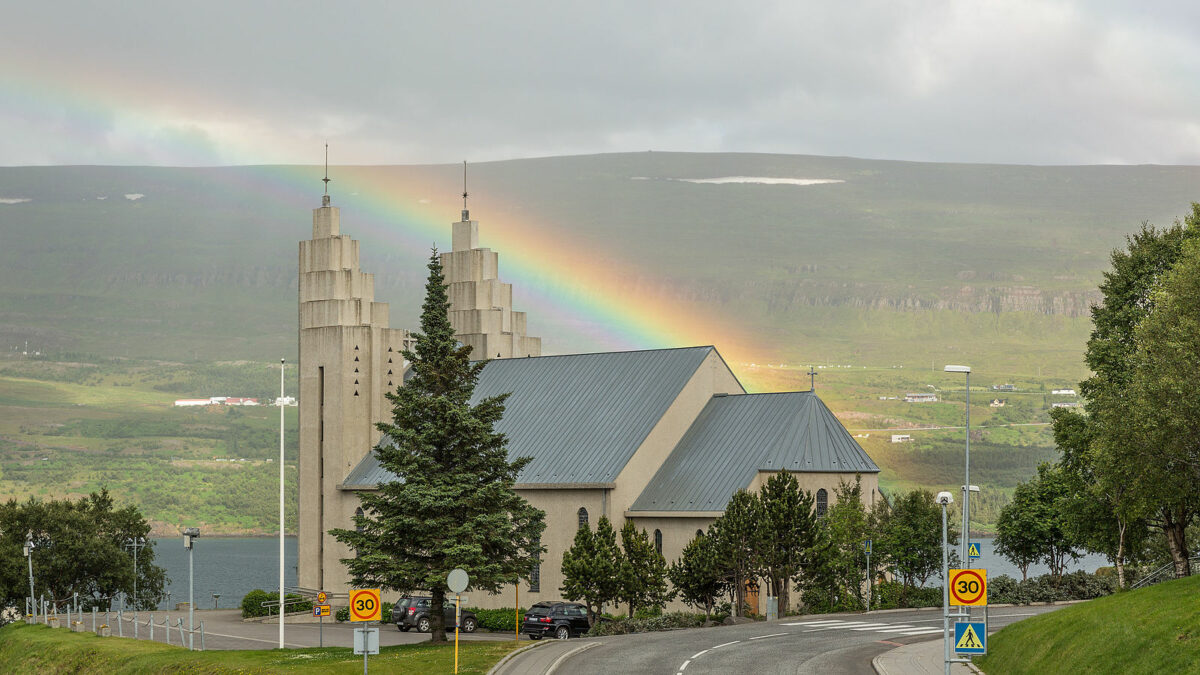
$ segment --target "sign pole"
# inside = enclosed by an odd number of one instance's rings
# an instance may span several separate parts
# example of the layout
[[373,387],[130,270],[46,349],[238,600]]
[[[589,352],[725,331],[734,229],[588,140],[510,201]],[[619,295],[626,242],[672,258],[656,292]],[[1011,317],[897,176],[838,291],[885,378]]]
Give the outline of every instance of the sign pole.
[[460,616],[460,595],[456,592],[455,604],[456,602],[455,613],[455,618],[456,622],[455,631],[455,674],[457,675],[458,671],[458,659],[459,637],[459,625],[461,621]]
[[949,612],[949,591],[950,585],[948,561],[948,546],[947,503],[942,503],[942,548],[943,598],[944,668],[945,675],[950,675],[951,664],[950,657]]
[[520,621],[519,602],[519,576],[514,585],[515,591],[514,623],[515,627],[515,640],[519,642]]
[[284,613],[285,591],[285,476],[284,453],[284,408],[283,404],[285,360],[281,358],[279,412],[280,410],[279,455],[279,561],[278,567],[280,607],[278,634],[279,649],[285,649],[285,630]]

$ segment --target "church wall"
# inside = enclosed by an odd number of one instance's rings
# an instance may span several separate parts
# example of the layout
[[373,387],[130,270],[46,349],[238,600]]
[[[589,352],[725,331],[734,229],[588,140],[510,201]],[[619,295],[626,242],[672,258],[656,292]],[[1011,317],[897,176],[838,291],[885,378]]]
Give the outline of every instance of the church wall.
[[[836,490],[842,482],[853,485],[856,475],[861,476],[862,494],[862,500],[866,509],[870,510],[878,497],[878,473],[872,473],[857,474],[850,472],[792,472],[802,490],[806,490],[816,496],[818,489],[826,489],[828,498],[828,506],[832,507],[836,501]],[[777,472],[759,471],[746,488],[753,493],[759,491],[769,478]]]

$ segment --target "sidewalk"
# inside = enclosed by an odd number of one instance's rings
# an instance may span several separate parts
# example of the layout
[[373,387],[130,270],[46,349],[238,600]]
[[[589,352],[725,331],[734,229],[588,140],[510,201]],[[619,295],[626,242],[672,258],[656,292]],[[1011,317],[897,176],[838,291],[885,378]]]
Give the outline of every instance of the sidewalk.
[[[877,675],[919,675],[944,673],[944,652],[942,639],[939,635],[937,639],[909,644],[893,649],[878,656],[871,662]],[[955,675],[969,675],[982,672],[972,665],[953,663],[950,672]]]

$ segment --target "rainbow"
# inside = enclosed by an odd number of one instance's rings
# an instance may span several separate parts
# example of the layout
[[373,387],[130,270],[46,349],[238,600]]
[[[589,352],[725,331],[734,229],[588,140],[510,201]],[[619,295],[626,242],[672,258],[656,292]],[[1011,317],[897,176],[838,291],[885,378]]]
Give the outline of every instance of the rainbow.
[[[620,262],[620,251],[612,251],[600,262],[594,252],[572,243],[561,229],[533,220],[503,215],[523,212],[516,204],[477,205],[475,215],[481,222],[481,242],[501,253],[501,278],[514,286],[514,308],[529,312],[532,325],[548,319],[607,349],[643,349],[713,344],[750,388],[760,381],[750,363],[771,361],[771,351],[743,329],[710,308],[668,296],[646,271]],[[86,148],[96,127],[112,126],[117,137],[126,132],[141,136],[176,135],[178,143],[167,151],[140,151],[135,144],[115,143],[135,163],[158,165],[180,162],[177,152],[190,153],[189,158],[223,159],[245,164],[257,157],[279,156],[277,138],[244,139],[256,124],[236,125],[230,121],[247,121],[243,112],[222,109],[195,92],[150,95],[146,85],[125,74],[81,82],[64,72],[32,72],[0,72],[0,103],[12,114],[58,118],[66,112],[79,122],[64,131],[62,138]],[[457,185],[414,182],[411,173],[402,182],[389,179],[388,167],[338,167],[333,202],[343,208],[343,231],[412,250],[448,249],[450,222],[457,219],[458,205],[437,195],[455,195]],[[311,166],[245,166],[238,176],[240,189],[254,189],[293,208],[297,194],[311,193],[316,206],[322,169]],[[566,345],[583,341],[559,335],[543,337],[553,344]],[[210,137],[224,137],[229,152],[216,153]],[[188,141],[187,129],[207,129]],[[118,107],[115,101],[138,101],[134,106]]]

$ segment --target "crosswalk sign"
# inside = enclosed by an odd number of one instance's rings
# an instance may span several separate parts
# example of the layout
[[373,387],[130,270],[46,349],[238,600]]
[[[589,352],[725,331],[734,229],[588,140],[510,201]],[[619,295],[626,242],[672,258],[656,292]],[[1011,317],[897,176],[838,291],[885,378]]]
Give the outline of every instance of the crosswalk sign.
[[986,654],[986,644],[987,634],[985,622],[956,622],[954,633],[954,652],[961,654]]
[[967,551],[969,559],[977,559],[981,557],[981,547],[979,542],[970,542]]

